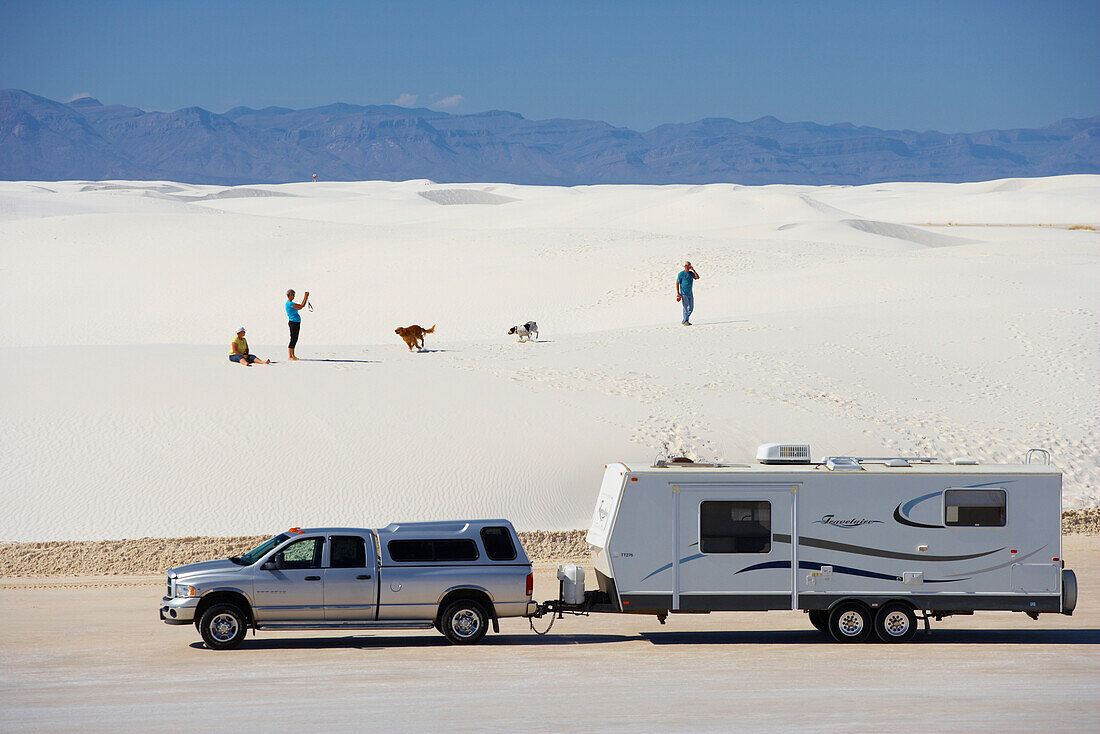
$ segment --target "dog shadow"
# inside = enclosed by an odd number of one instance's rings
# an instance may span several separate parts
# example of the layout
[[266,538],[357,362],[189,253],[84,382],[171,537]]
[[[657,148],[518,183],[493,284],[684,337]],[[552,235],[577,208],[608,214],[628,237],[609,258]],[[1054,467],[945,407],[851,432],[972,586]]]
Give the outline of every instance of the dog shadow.
[[443,353],[451,351],[446,349],[419,349],[414,352],[420,354]]
[[373,360],[338,359],[326,358],[299,358],[299,361],[319,362],[340,363],[351,363],[366,364],[377,363],[377,361]]

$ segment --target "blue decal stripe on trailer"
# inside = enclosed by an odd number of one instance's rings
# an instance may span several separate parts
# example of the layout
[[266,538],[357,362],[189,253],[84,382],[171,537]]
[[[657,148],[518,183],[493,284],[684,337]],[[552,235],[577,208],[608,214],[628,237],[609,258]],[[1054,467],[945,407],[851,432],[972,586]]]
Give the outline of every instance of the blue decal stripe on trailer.
[[[799,569],[810,570],[819,570],[824,566],[832,565],[833,573],[900,582],[902,580],[900,576],[843,566],[807,561],[799,561]],[[742,573],[758,570],[791,568],[791,561],[772,561],[753,565],[737,571],[735,575]],[[958,578],[956,579],[947,579],[925,580],[925,583],[947,583],[965,580],[967,578]]]
[[936,497],[942,496],[943,490],[937,490],[937,491],[923,495],[903,503],[899,503],[893,514],[893,519],[899,523],[913,527],[926,528],[941,528],[945,526],[941,525],[935,525],[917,522],[908,517],[909,512],[918,504]]
[[[941,556],[908,553],[879,549],[809,537],[799,537],[799,544],[805,546],[869,556],[895,559],[900,560],[945,562],[967,560],[986,556],[1004,550],[1004,547],[973,554]],[[774,541],[782,543],[790,543],[790,535],[775,534]]]
[[[673,564],[669,563],[657,569],[644,577],[641,581],[644,581],[653,576],[661,572],[672,568]],[[683,564],[702,557],[704,554],[698,553],[680,559],[679,563]]]
[[[967,560],[983,557],[1002,551],[1004,547],[974,554],[942,556],[906,553],[873,548],[809,537],[799,538],[799,544],[804,546],[868,556],[901,560],[932,562],[947,562]],[[790,568],[790,561],[772,561],[742,570],[753,570],[767,568]],[[672,568],[673,564],[669,563],[658,568],[641,579],[643,581]],[[791,543],[791,535],[777,533],[773,535],[773,540],[778,543]],[[704,557],[704,554],[697,553],[680,559],[680,565]],[[834,566],[834,571],[842,567]]]
[[1001,569],[1027,559],[1035,555],[1047,547],[1045,543],[1043,546],[1025,555],[1018,555],[1006,562],[993,566],[961,573],[962,574],[947,574],[950,576],[959,576],[967,574],[975,575]]

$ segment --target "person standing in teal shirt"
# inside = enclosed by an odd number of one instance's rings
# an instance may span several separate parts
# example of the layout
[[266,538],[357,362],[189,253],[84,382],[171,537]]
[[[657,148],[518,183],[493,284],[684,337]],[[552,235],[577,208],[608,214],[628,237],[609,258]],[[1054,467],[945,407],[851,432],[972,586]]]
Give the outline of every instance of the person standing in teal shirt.
[[305,292],[301,303],[294,303],[295,290],[289,289],[286,294],[287,298],[285,308],[288,320],[290,335],[290,340],[288,345],[289,355],[288,360],[293,361],[300,360],[295,355],[295,349],[298,339],[301,323],[300,310],[305,307],[308,302],[309,296],[309,291]]
[[683,312],[682,325],[691,326],[690,319],[694,307],[693,290],[693,282],[701,277],[699,276],[690,262],[684,263],[684,269],[678,273],[676,284],[677,302],[682,302]]

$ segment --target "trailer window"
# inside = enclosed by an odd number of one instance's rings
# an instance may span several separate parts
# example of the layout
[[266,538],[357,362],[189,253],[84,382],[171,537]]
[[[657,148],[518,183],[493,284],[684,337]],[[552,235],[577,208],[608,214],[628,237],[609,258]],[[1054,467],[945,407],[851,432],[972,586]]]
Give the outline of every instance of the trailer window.
[[510,532],[507,527],[496,526],[494,527],[486,527],[481,530],[481,536],[488,558],[494,561],[507,561],[516,560],[517,554]]
[[981,527],[1002,527],[1006,525],[1006,509],[1007,497],[1004,489],[954,489],[945,491],[945,525],[950,526]]
[[705,501],[700,504],[700,549],[702,553],[750,553],[765,554],[771,552],[771,514],[770,501]]
[[479,555],[476,543],[469,539],[410,539],[408,540],[392,540],[387,543],[387,549],[392,561],[409,563],[418,562],[424,563],[473,561],[478,559]]

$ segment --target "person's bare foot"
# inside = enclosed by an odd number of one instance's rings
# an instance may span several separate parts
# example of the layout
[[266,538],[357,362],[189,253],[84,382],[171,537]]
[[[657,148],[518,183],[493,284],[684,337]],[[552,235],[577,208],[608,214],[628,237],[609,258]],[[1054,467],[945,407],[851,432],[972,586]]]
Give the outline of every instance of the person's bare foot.
[[288,357],[288,361],[299,361],[299,358],[298,358],[294,356],[290,356],[292,357]]
[[272,361],[268,359],[263,362],[263,364],[270,364],[271,362]]

